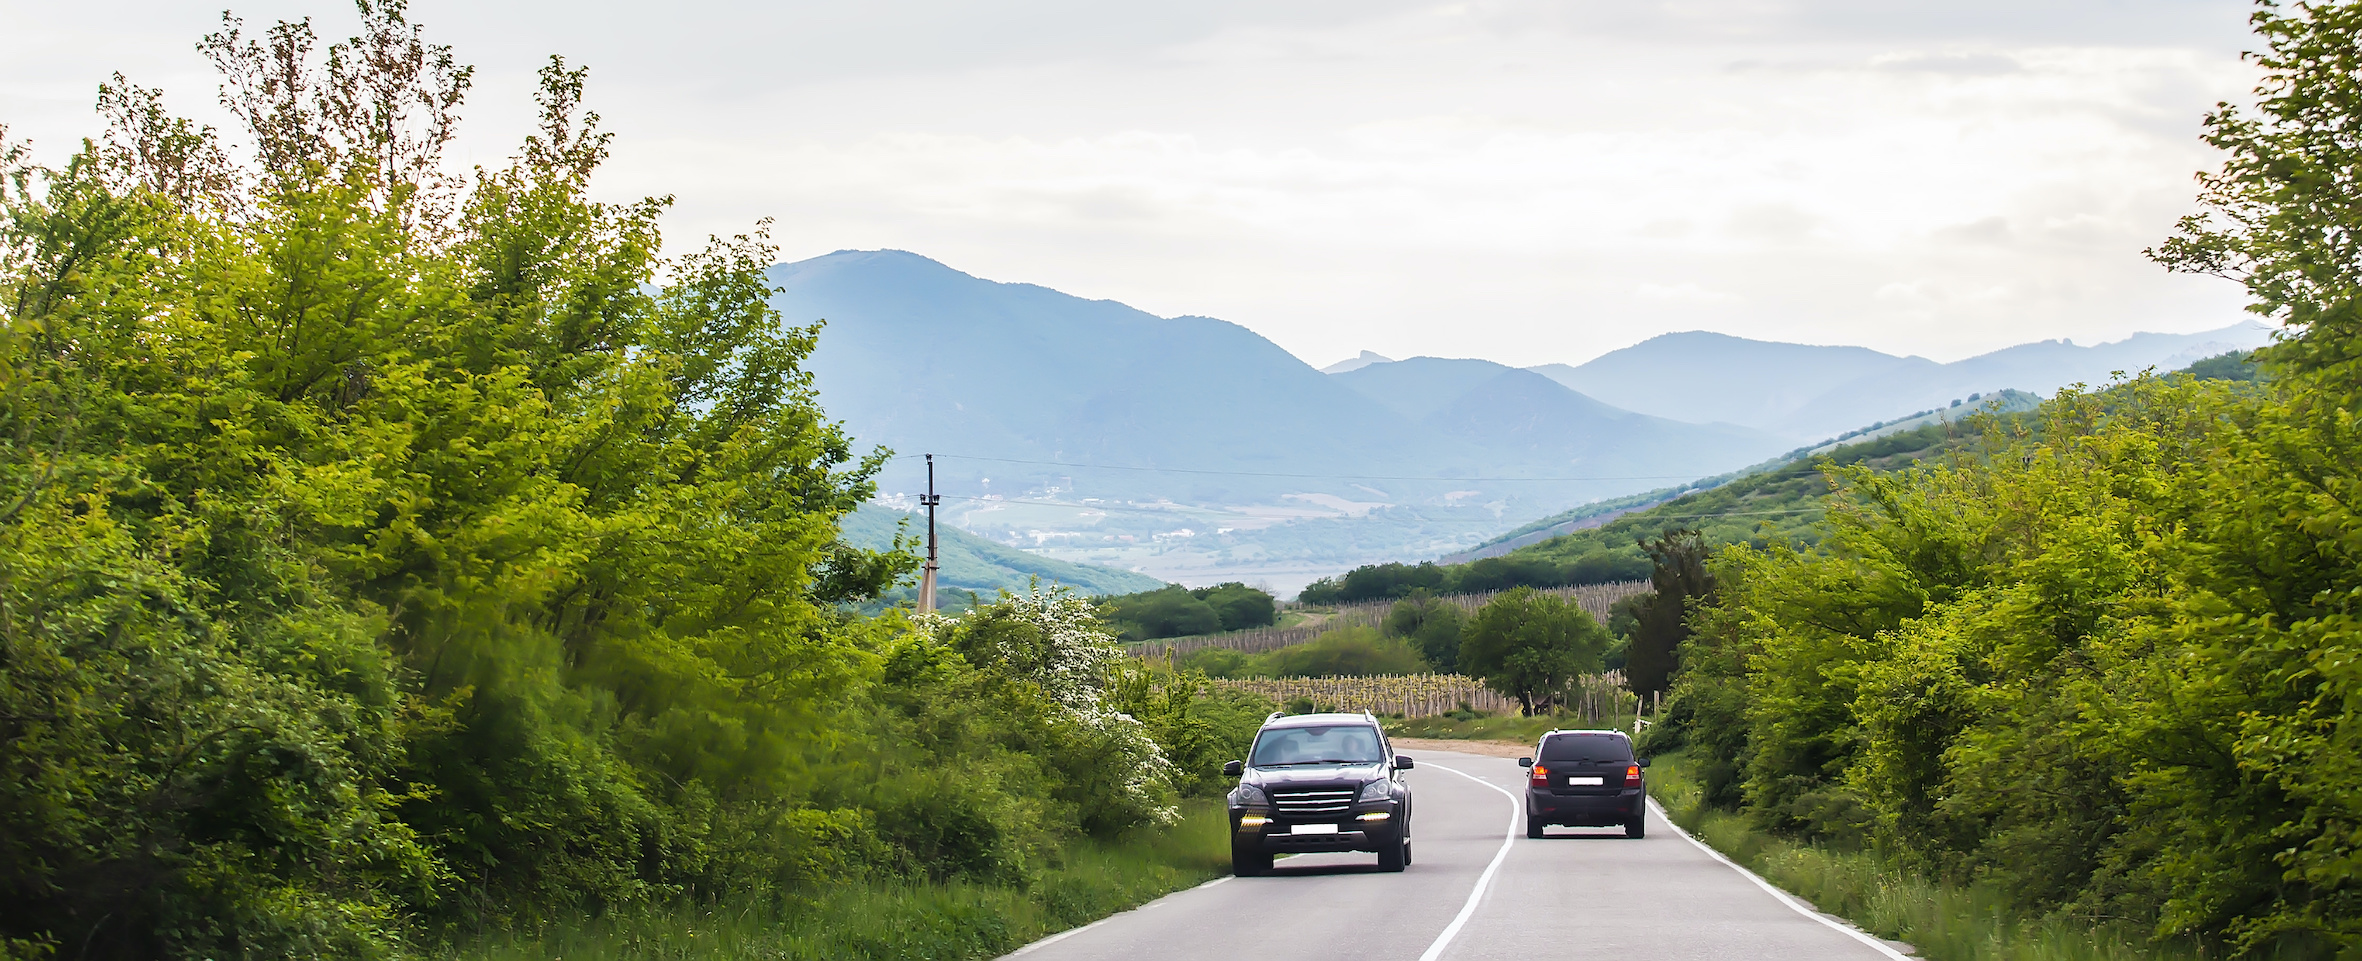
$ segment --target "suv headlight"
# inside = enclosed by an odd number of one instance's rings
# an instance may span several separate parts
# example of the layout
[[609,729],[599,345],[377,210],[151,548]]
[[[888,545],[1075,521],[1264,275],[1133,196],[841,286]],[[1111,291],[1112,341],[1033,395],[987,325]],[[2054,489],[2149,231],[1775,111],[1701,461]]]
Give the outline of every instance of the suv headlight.
[[1242,807],[1268,804],[1266,796],[1260,788],[1254,785],[1241,783],[1229,795],[1229,801],[1233,807]]
[[1391,796],[1391,785],[1390,780],[1384,778],[1367,783],[1361,790],[1359,796],[1359,801],[1364,802],[1388,801]]

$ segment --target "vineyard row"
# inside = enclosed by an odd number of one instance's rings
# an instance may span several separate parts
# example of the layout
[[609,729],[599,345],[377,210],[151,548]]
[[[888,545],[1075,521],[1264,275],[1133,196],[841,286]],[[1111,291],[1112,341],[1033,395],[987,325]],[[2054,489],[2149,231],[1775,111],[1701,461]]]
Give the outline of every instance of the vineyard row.
[[[1465,708],[1496,714],[1520,711],[1520,705],[1467,676],[1430,674],[1402,676],[1287,678],[1216,678],[1209,682],[1216,687],[1255,693],[1284,706],[1293,700],[1310,700],[1314,709],[1400,716],[1410,718],[1438,715]],[[1554,698],[1573,718],[1584,722],[1618,724],[1640,712],[1640,700],[1625,689],[1621,671],[1580,677]]]

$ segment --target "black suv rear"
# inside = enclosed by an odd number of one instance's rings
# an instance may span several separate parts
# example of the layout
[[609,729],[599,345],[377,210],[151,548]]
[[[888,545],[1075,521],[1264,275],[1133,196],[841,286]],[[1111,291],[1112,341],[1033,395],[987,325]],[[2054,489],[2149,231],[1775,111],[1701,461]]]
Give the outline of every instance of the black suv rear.
[[1394,755],[1379,723],[1369,714],[1313,714],[1289,716],[1275,713],[1265,721],[1245,762],[1226,762],[1223,773],[1241,777],[1228,799],[1234,872],[1242,877],[1269,873],[1276,853],[1350,851],[1375,852],[1381,871],[1402,871],[1411,861],[1411,794],[1401,772],[1414,767],[1411,758]]
[[1645,759],[1635,758],[1630,739],[1620,731],[1604,730],[1551,731],[1542,737],[1535,757],[1520,758],[1519,765],[1530,768],[1526,801],[1528,838],[1542,838],[1546,825],[1624,827],[1627,838],[1644,838],[1646,818]]

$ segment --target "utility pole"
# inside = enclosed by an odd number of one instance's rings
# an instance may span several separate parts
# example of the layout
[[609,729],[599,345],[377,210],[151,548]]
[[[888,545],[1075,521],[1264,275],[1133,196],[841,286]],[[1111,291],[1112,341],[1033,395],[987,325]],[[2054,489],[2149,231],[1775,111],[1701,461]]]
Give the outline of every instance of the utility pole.
[[927,491],[922,501],[927,510],[927,555],[923,571],[917,608],[921,612],[933,612],[936,607],[936,587],[938,567],[938,558],[936,520],[936,509],[942,498],[935,493],[933,454],[925,455],[928,476]]

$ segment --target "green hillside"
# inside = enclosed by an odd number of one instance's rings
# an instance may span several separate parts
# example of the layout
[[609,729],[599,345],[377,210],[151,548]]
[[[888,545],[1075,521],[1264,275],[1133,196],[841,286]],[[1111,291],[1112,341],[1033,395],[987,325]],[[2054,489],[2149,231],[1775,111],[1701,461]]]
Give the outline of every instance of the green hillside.
[[1671,528],[1688,527],[1699,529],[1710,543],[1789,541],[1806,545],[1817,540],[1822,510],[1821,499],[1830,489],[1821,464],[1849,465],[1866,463],[1879,470],[1900,466],[1937,453],[1964,431],[1955,423],[1935,423],[1836,448],[1821,457],[1797,460],[1622,516],[1599,527],[1581,530],[1512,551],[1507,557],[1546,560],[1561,567],[1606,555],[1644,565],[1645,558],[1634,542]]
[[[1784,464],[1741,473],[1724,483],[1713,477],[1690,486],[1715,485],[1683,495],[1678,488],[1592,505],[1528,525],[1520,531],[1535,530],[1638,502],[1680,494],[1655,506],[1622,515],[1602,525],[1543,540],[1445,574],[1465,581],[1478,565],[1496,565],[1505,571],[1564,571],[1564,580],[1583,580],[1579,572],[1614,572],[1647,568],[1647,560],[1635,542],[1681,526],[1698,529],[1709,544],[1786,542],[1813,545],[1822,534],[1823,497],[1830,487],[1822,465],[1865,465],[1885,471],[1941,453],[1975,431],[1953,408],[1913,415],[1849,434],[1870,439],[1824,445],[1791,453]],[[2235,352],[2197,362],[2179,373],[2201,379],[2246,379],[2254,377],[2247,353]],[[2013,389],[1988,397],[1979,412],[2019,419],[2040,405],[2040,398]]]
[[[1146,575],[1099,566],[1050,559],[964,532],[949,524],[938,524],[941,591],[956,593],[973,591],[989,599],[1002,590],[1021,590],[1034,580],[1072,587],[1085,594],[1128,594],[1164,587],[1164,582]],[[899,525],[908,520],[907,535],[919,539],[923,551],[925,518],[867,504],[842,520],[841,531],[846,542],[872,551],[890,548]]]

